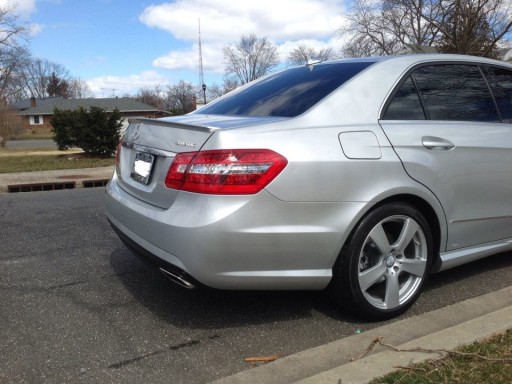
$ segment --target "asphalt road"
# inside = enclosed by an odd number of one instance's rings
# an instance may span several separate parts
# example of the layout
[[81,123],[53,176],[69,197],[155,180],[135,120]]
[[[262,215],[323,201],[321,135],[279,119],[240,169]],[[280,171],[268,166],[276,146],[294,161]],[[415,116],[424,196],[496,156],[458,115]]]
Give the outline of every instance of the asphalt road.
[[[0,195],[0,382],[58,383],[88,383],[111,382],[138,383],[205,383],[252,367],[243,361],[243,357],[276,355],[284,356],[381,325],[360,322],[335,307],[322,292],[229,292],[204,289],[190,292],[174,286],[164,277],[138,260],[119,241],[105,220],[102,188],[77,190]],[[420,300],[404,317],[408,317],[512,285],[512,253],[499,255],[433,276]]]
[[8,140],[6,146],[7,148],[18,149],[25,149],[46,148],[57,148],[55,141],[51,140]]

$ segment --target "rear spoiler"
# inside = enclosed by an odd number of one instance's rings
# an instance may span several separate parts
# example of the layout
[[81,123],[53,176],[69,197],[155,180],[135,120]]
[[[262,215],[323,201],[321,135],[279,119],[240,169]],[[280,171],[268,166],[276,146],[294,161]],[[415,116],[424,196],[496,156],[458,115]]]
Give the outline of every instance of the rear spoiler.
[[180,123],[181,122],[168,121],[163,119],[141,118],[129,118],[128,120],[129,124],[135,124],[139,123],[140,124],[155,125],[173,127],[191,130],[203,132],[207,133],[211,133],[219,129],[215,127],[188,124]]

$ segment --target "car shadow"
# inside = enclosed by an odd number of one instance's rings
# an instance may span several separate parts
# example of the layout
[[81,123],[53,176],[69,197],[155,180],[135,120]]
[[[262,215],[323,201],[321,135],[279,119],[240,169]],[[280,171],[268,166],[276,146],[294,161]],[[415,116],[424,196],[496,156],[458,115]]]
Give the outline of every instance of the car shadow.
[[408,316],[416,315],[455,304],[462,301],[486,294],[491,293],[512,285],[512,252],[498,254],[451,269],[431,275],[421,295],[416,303],[411,307],[407,313]]
[[350,314],[339,309],[323,291],[238,291],[220,290],[204,287],[188,290],[173,283],[155,268],[140,260],[127,249],[121,246],[115,249],[110,256],[110,263],[115,275],[135,299],[162,319],[178,327],[209,329],[227,328],[251,324],[256,324],[307,318],[312,316],[315,311],[336,320],[351,323],[358,323],[357,319]]
[[[476,277],[481,277],[486,274],[512,267],[512,252],[504,252],[460,266],[455,268],[431,275],[429,281],[426,291],[439,288],[441,286],[452,283],[470,279]],[[504,281],[503,284],[504,287],[509,285],[510,281]]]
[[[386,321],[379,323],[364,321],[343,310],[332,301],[324,291],[238,291],[220,290],[204,287],[188,290],[173,283],[155,268],[142,261],[121,245],[110,254],[110,263],[115,275],[135,299],[163,320],[179,327],[206,329],[230,328],[238,326],[310,318],[317,312],[333,320],[353,324],[363,324],[384,325]],[[403,315],[392,321],[420,314],[511,285],[510,279],[492,279],[493,284],[489,284],[489,277],[507,268],[512,268],[512,253],[508,252],[496,255],[446,271],[431,275],[418,302]],[[485,284],[478,282],[485,279]]]

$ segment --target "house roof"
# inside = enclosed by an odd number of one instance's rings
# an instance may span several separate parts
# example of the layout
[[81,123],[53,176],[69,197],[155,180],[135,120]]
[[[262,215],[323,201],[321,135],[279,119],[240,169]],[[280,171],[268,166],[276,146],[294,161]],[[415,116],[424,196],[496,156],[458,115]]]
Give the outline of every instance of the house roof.
[[[21,111],[32,108],[30,99],[24,99],[8,104],[9,108],[17,111]],[[55,98],[36,98],[35,101],[36,101],[36,105],[41,106],[46,104],[50,104],[55,102]]]
[[[108,112],[112,112],[116,108],[121,112],[158,112],[159,109],[149,105],[142,103],[130,98],[122,97],[124,98],[95,98],[73,99],[66,99],[58,98],[44,99],[43,102],[36,100],[36,107],[25,109],[17,114],[22,116],[35,115],[53,115],[55,107],[62,110],[75,110],[81,107],[88,109],[91,107],[98,107]],[[27,103],[31,103],[29,99]]]

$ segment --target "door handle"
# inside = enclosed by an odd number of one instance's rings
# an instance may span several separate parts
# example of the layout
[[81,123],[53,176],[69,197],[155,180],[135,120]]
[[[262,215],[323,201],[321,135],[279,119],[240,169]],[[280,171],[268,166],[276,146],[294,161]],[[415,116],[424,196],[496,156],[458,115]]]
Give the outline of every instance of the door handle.
[[430,150],[444,151],[453,149],[455,146],[453,143],[447,140],[437,137],[428,136],[424,136],[423,138],[422,136],[422,143],[424,147]]

